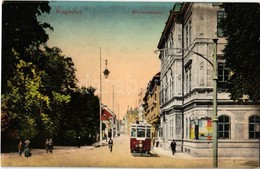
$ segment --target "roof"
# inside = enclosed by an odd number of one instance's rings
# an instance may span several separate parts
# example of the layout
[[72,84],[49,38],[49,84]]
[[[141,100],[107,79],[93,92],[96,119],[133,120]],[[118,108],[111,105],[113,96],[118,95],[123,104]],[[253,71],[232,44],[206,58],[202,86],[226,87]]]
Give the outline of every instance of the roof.
[[145,95],[143,99],[144,102],[147,98],[149,93],[150,94],[154,88],[155,85],[160,85],[160,72],[158,72],[158,73],[154,75],[152,80],[151,80],[147,86],[147,91],[146,89]]
[[166,24],[162,33],[162,35],[157,46],[158,49],[164,48],[164,44],[165,40],[167,37],[172,26],[173,21],[175,16],[178,14],[179,14],[180,11],[183,4],[183,3],[178,2],[176,3],[175,3],[172,10],[170,10],[170,13],[168,18]]
[[175,12],[180,12],[181,6],[182,8],[182,3],[175,3],[175,4],[172,11]]

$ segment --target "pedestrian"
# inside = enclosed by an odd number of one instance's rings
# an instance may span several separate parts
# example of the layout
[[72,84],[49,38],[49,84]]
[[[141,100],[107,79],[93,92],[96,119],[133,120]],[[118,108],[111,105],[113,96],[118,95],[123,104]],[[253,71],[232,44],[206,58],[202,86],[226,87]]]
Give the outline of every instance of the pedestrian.
[[82,147],[81,146],[81,140],[80,136],[78,136],[77,143],[78,144],[78,148]]
[[104,136],[106,140],[107,143],[107,136],[105,132]]
[[27,156],[27,158],[32,156],[30,155],[32,155],[30,151],[31,151],[30,145],[30,141],[28,140],[25,141],[25,145],[24,152],[26,158]]
[[49,151],[49,140],[47,138],[45,143],[46,149],[46,153],[50,152]]
[[113,143],[113,139],[112,141],[111,136],[108,143],[109,147],[111,153],[112,151]]
[[176,143],[174,139],[171,143],[172,155],[173,153],[173,156],[176,151]]
[[51,139],[49,139],[49,152],[52,153],[53,151],[52,152],[53,148],[53,140]]
[[17,147],[18,148],[19,156],[21,156],[23,149],[23,144],[21,140],[20,141]]

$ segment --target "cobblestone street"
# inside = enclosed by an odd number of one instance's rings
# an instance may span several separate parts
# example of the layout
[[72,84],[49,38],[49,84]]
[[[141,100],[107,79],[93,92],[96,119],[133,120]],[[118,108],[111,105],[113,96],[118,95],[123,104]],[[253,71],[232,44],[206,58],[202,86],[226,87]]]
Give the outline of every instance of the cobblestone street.
[[[171,156],[170,152],[159,149],[155,149],[151,151],[151,156],[134,156],[130,153],[129,146],[129,135],[122,135],[119,137],[114,138],[114,143],[113,150],[114,151],[110,152],[106,143],[104,142],[102,147],[88,146],[84,146],[80,148],[76,147],[60,147],[56,146],[54,151],[51,155],[50,153],[47,154],[44,149],[32,149],[32,157],[28,158],[28,159],[23,156],[19,158],[18,153],[7,153],[1,155],[1,163],[2,167],[24,167],[28,166],[35,167],[123,167],[154,168],[212,168],[212,158],[194,158],[181,153],[176,153],[176,156]],[[251,159],[227,159],[219,158],[219,168],[258,168],[258,161]]]

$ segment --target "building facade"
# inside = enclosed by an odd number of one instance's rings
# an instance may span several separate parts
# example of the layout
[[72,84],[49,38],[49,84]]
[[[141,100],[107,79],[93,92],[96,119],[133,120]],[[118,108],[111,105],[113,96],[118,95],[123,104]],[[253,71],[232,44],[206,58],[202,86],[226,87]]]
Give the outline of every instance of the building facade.
[[237,102],[230,100],[225,84],[229,77],[229,71],[225,66],[225,62],[222,51],[227,41],[222,36],[222,31],[219,27],[219,21],[225,17],[225,12],[219,5],[219,3],[176,3],[170,13],[161,37],[157,47],[160,51],[159,58],[161,62],[161,79],[160,100],[160,126],[162,131],[162,135],[160,145],[163,149],[170,149],[170,143],[174,138],[177,142],[177,151],[186,153],[195,156],[208,157],[212,156],[212,136],[213,130],[212,126],[213,98],[213,65],[212,67],[214,44],[212,38],[217,38],[218,78],[218,89],[217,93],[218,97],[217,101],[218,105],[217,109],[218,125],[218,153],[220,157],[259,157],[260,119],[260,106],[254,104],[245,97],[243,102]]
[[140,117],[139,112],[137,108],[133,109],[131,108],[127,110],[127,112],[123,118],[124,132],[125,134],[129,134],[130,132],[130,127],[131,123],[135,123],[138,120],[140,120]]
[[115,132],[114,128],[115,124],[116,116],[113,111],[111,111],[108,107],[104,106],[102,108],[102,112],[101,119],[102,123],[106,125],[105,131],[102,131],[102,138],[107,138],[112,137],[112,139],[115,135],[111,134]]
[[160,87],[160,72],[153,76],[152,80],[148,83],[147,87],[143,100],[143,104],[144,110],[143,112],[144,116],[144,120],[148,123],[152,125],[151,129],[152,139],[152,143],[154,144],[156,140],[158,141],[160,118],[160,101],[159,97]]

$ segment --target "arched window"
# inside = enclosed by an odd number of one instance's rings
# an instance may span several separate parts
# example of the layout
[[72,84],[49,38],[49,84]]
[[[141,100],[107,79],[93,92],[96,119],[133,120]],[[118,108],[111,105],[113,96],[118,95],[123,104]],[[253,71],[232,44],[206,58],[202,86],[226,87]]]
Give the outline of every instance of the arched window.
[[251,116],[249,119],[249,139],[255,139],[260,138],[260,116]]
[[229,139],[230,137],[230,117],[225,115],[221,115],[223,116],[219,116],[218,119],[218,138],[223,139]]

